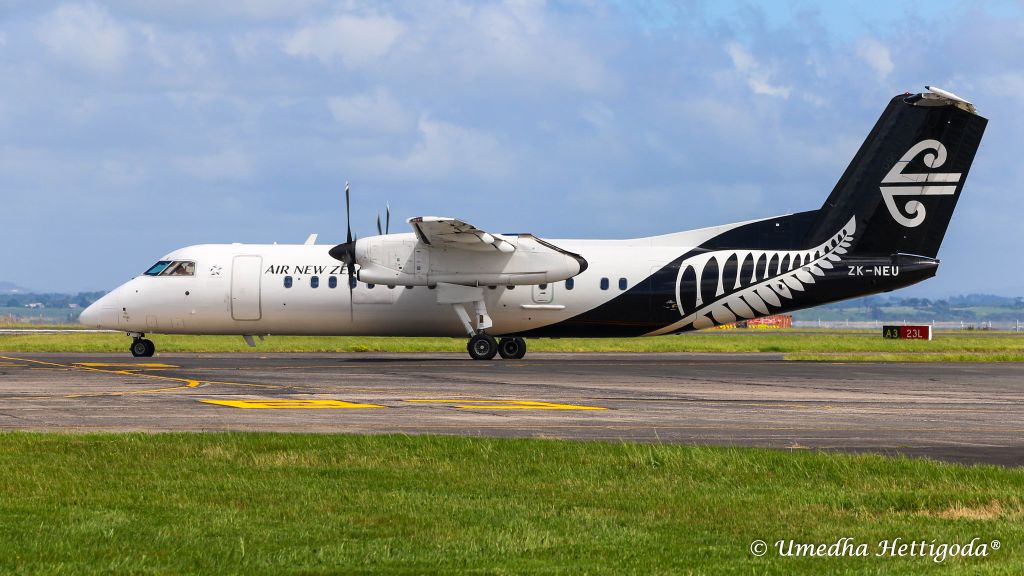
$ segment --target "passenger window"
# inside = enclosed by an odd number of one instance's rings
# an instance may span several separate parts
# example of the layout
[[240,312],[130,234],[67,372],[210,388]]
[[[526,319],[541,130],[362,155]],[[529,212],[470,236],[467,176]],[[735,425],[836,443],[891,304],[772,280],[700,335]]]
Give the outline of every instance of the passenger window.
[[334,276],[330,276],[328,282],[328,284],[329,288],[333,289],[337,287],[337,278]]
[[603,290],[608,290],[609,286],[609,279],[607,278],[601,278],[600,281],[600,289]]
[[625,278],[620,278],[618,282],[619,291],[620,290],[626,290],[627,288],[627,279]]
[[284,279],[284,287],[287,288],[291,288],[293,284],[293,278],[290,276],[285,276]]
[[397,286],[395,285],[388,285],[386,286],[390,289],[393,289]]
[[312,276],[310,279],[310,286],[315,289],[319,287],[319,277],[317,276]]
[[539,287],[540,290],[545,290],[548,288],[548,284],[544,283],[546,284],[540,284]]
[[574,279],[570,278],[565,280],[565,286],[566,290],[572,290],[574,287]]
[[368,289],[373,289],[375,286],[375,284],[368,284],[366,285]]

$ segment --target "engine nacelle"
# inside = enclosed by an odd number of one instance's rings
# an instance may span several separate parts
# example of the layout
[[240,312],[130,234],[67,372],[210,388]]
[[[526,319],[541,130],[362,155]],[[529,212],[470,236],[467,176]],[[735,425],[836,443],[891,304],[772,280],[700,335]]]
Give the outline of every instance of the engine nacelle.
[[533,285],[561,281],[577,275],[587,268],[587,262],[580,256],[566,251],[528,234],[499,237],[506,249],[499,249],[490,244],[454,247],[424,244],[412,233],[377,236],[358,240],[354,248],[359,280],[366,283],[387,285],[420,286],[448,283],[472,286],[499,285]]

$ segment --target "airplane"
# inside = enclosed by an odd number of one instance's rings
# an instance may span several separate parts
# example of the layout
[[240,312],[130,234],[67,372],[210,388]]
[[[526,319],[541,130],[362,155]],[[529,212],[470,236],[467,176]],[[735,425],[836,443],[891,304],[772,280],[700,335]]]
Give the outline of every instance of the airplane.
[[316,244],[315,233],[302,245],[215,244],[189,246],[169,253],[140,275],[111,291],[81,313],[80,322],[88,327],[122,331],[133,339],[129,350],[136,357],[153,356],[156,347],[145,334],[239,334],[252,347],[254,335],[465,336],[470,357],[479,360],[523,358],[528,337],[615,337],[677,334],[905,287],[934,276],[940,263],[936,256],[987,124],[973,104],[949,92],[927,86],[924,92],[893,97],[823,205],[815,210],[676,233],[625,240],[542,239],[530,234],[492,234],[456,218],[423,216],[407,219],[413,232],[393,234],[377,220],[378,236],[353,238],[346,184],[347,241],[332,247]]

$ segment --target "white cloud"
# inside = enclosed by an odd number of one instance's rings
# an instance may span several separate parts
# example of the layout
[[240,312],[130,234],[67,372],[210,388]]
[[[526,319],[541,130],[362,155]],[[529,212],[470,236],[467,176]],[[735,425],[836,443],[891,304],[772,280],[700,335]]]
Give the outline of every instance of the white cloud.
[[487,180],[500,180],[509,173],[509,154],[492,135],[471,128],[421,117],[418,123],[420,140],[409,153],[401,157],[389,155],[378,156],[366,160],[367,169],[401,179],[438,181],[453,175],[464,181],[468,178]]
[[604,132],[613,128],[615,119],[615,113],[605,105],[601,103],[595,102],[583,107],[579,111],[579,116],[596,130],[600,132]]
[[569,21],[563,21],[558,13],[539,2],[513,0],[499,3],[471,3],[465,6],[460,5],[437,17],[444,22],[438,29],[428,29],[429,35],[421,40],[421,49],[447,62],[464,77],[475,79],[492,77],[503,83],[516,83],[523,89],[530,90],[552,86],[567,86],[586,92],[601,92],[614,82],[603,60],[612,46],[593,42],[573,28]]
[[791,91],[791,86],[778,85],[770,82],[772,71],[762,65],[745,49],[737,43],[730,43],[725,48],[731,60],[736,71],[741,74],[750,88],[755,94],[759,94],[787,99]]
[[176,159],[175,164],[179,170],[192,177],[208,181],[237,181],[246,180],[252,177],[254,165],[251,158],[247,155],[236,150],[227,149],[218,152],[202,155],[184,156]]
[[284,50],[288,55],[300,57],[315,57],[326,64],[339,59],[346,67],[354,68],[367,65],[378,60],[387,54],[405,29],[404,25],[392,18],[372,16],[363,18],[343,15],[325,21],[298,29],[285,42]]
[[861,59],[877,73],[879,80],[885,80],[894,68],[889,48],[877,39],[868,37],[860,40],[857,44],[856,50]]
[[51,53],[62,60],[90,71],[108,73],[117,70],[127,55],[129,48],[129,39],[124,27],[112,18],[105,10],[94,4],[63,4],[44,16],[39,25],[38,36]]
[[212,2],[204,0],[105,0],[106,4],[115,6],[118,13],[129,13],[140,20],[172,22],[230,22],[234,24],[246,24],[252,21],[276,21],[298,17],[325,4],[325,0],[236,0],[224,2]]
[[166,74],[168,69],[172,69],[182,74],[190,74],[207,66],[209,60],[196,39],[187,35],[172,35],[157,27],[148,25],[139,27],[138,32],[141,39],[141,48],[153,63],[163,69],[161,73]]
[[328,98],[328,104],[331,114],[337,122],[349,130],[371,133],[397,133],[412,127],[412,119],[390,92],[382,88],[378,88],[374,91],[350,96]]

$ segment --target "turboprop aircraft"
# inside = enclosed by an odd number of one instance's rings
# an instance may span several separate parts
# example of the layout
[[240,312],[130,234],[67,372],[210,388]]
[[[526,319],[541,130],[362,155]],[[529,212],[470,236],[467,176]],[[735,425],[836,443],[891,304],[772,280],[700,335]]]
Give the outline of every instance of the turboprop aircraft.
[[544,240],[531,234],[492,234],[456,218],[423,216],[408,219],[412,232],[392,234],[378,222],[378,235],[354,240],[349,219],[346,242],[333,247],[315,244],[315,234],[303,245],[218,244],[189,246],[166,255],[142,274],[102,297],[81,314],[80,322],[91,327],[123,331],[133,338],[130,350],[136,356],[152,356],[156,347],[144,334],[235,334],[254,346],[254,335],[345,335],[468,336],[468,352],[473,359],[520,358],[527,352],[524,338],[627,336],[675,334],[904,287],[936,275],[937,254],[987,123],[970,102],[940,89],[927,87],[926,92],[894,96],[820,209],[678,233],[626,240]]

